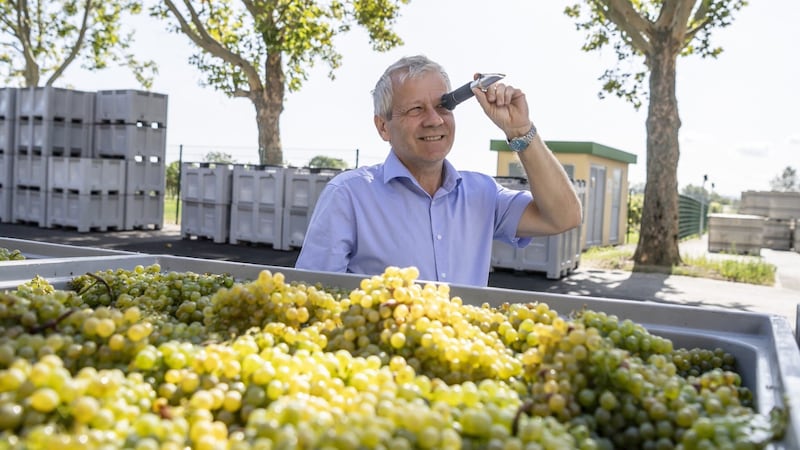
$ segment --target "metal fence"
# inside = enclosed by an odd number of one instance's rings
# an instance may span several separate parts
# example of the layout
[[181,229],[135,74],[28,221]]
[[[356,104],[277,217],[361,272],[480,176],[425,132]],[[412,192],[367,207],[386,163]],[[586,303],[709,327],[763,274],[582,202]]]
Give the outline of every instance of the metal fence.
[[708,229],[708,203],[700,201],[691,197],[684,195],[679,195],[679,238],[681,239],[696,234],[700,234]]

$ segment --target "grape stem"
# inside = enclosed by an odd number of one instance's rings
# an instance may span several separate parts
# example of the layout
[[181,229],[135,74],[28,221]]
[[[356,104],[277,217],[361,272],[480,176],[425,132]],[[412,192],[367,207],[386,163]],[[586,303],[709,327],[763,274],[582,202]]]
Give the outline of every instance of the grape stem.
[[95,279],[95,282],[83,288],[78,294],[82,296],[85,293],[99,282],[103,284],[106,288],[109,296],[111,300],[111,305],[113,306],[116,300],[116,298],[113,293],[113,289],[112,288],[107,281],[98,275],[91,273],[87,272],[85,275]]
[[59,323],[64,320],[77,310],[73,308],[66,311],[57,317],[46,322],[38,325],[29,329],[29,333],[34,334],[42,333],[46,330],[51,329],[55,330]]
[[519,422],[520,417],[524,413],[530,415],[534,404],[532,400],[528,399],[523,402],[519,407],[516,412],[512,423],[512,436],[516,436],[518,432]]

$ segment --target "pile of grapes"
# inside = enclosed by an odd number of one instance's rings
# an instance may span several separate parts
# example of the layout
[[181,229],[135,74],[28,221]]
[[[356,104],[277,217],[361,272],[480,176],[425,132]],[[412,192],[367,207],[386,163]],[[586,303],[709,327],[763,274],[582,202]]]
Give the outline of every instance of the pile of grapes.
[[20,251],[16,249],[12,250],[4,247],[0,247],[0,261],[4,261],[23,260],[26,258]]
[[256,280],[244,282],[224,274],[166,273],[156,264],[131,271],[113,270],[77,276],[65,291],[38,277],[10,292],[0,293],[0,448],[69,449],[409,449],[757,449],[781,437],[787,421],[783,409],[759,415],[752,407],[752,393],[742,385],[732,355],[718,349],[674,349],[671,341],[651,334],[639,324],[597,311],[583,310],[561,315],[544,303],[471,306],[450,295],[447,285],[419,284],[416,268],[388,268],[383,275],[363,279],[359,288],[349,292],[317,285],[286,282],[282,273],[261,272]]

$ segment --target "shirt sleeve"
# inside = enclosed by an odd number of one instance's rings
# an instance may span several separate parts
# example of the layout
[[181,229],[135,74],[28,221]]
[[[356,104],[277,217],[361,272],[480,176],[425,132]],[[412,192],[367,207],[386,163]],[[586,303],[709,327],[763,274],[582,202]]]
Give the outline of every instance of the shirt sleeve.
[[525,247],[531,243],[532,239],[529,237],[521,238],[516,235],[519,223],[526,208],[533,200],[533,196],[531,192],[526,190],[512,190],[497,184],[496,223],[494,238],[513,246],[520,248]]
[[355,242],[354,229],[355,218],[350,198],[345,188],[329,182],[321,193],[312,214],[295,267],[299,269],[332,272],[346,272]]

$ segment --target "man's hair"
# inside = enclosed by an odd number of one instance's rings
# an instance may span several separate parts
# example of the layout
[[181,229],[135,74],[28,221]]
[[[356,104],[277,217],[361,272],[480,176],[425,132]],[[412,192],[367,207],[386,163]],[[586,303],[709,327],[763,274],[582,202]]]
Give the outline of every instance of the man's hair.
[[402,58],[387,68],[378,81],[372,93],[374,106],[374,115],[390,120],[392,116],[393,92],[393,81],[402,82],[410,78],[412,79],[431,72],[436,72],[442,75],[446,84],[447,90],[450,91],[451,87],[449,78],[446,72],[442,66],[423,55],[417,55]]

